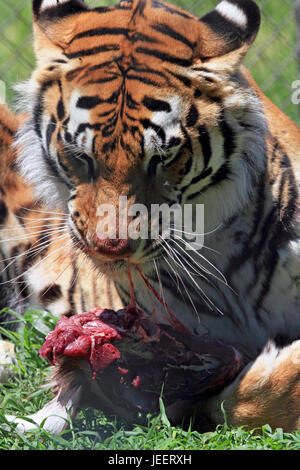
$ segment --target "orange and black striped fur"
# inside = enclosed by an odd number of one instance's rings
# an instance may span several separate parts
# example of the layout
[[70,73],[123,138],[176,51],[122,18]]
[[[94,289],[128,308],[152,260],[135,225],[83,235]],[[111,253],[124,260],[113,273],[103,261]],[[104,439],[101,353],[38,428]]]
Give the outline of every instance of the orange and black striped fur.
[[[258,33],[260,21],[259,9],[252,0],[224,0],[211,12],[200,18],[159,0],[124,0],[114,6],[91,9],[81,0],[33,0],[33,23],[37,67],[28,83],[20,87],[24,114],[18,119],[2,106],[0,117],[1,157],[1,251],[3,267],[3,288],[12,290],[12,298],[19,297],[18,304],[46,308],[58,316],[78,313],[96,306],[117,308],[130,302],[130,289],[126,264],[131,266],[136,300],[149,317],[156,311],[156,321],[165,321],[165,311],[150,295],[136,271],[138,266],[183,323],[193,332],[228,342],[243,353],[247,365],[241,375],[219,395],[208,398],[201,410],[216,424],[222,422],[221,404],[223,400],[230,424],[253,427],[267,423],[287,430],[300,429],[300,211],[299,206],[300,130],[263,95],[241,62]],[[120,196],[126,196],[131,204],[205,204],[205,246],[198,252],[186,250],[179,236],[167,241],[133,240],[104,242],[97,235],[97,207],[106,203],[117,204]],[[38,422],[55,408],[56,414],[65,413],[57,401],[34,416]],[[80,394],[77,388],[68,402],[75,406]],[[49,429],[57,433],[61,427],[49,418]]]

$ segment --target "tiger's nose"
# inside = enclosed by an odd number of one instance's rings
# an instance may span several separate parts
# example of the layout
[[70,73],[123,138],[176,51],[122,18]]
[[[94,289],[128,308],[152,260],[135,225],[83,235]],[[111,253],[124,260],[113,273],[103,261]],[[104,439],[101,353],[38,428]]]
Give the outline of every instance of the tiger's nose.
[[131,253],[128,239],[121,239],[117,238],[113,239],[108,238],[104,239],[99,238],[95,235],[94,242],[95,246],[98,253],[104,254],[109,256],[128,257]]

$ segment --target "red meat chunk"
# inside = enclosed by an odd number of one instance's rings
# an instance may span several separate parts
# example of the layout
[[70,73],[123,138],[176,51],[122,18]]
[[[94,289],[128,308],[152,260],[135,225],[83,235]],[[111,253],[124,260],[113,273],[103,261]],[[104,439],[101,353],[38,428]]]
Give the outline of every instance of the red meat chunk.
[[140,318],[140,312],[132,307],[123,310],[123,315],[118,315],[115,311],[96,308],[87,313],[78,314],[71,317],[62,317],[58,322],[54,331],[49,333],[44,344],[40,350],[40,356],[46,357],[53,366],[56,362],[58,357],[63,356],[80,357],[89,361],[94,372],[101,371],[121,356],[120,351],[110,342],[116,339],[121,339],[121,332],[125,331],[133,325]]
[[[130,416],[135,420],[135,412],[146,414],[159,410],[159,399],[163,388],[164,394],[164,403],[168,406],[182,400],[191,401],[200,399],[204,394],[213,393],[230,383],[245,365],[244,358],[233,346],[206,335],[202,336],[195,335],[186,330],[179,322],[172,321],[168,324],[154,324],[148,319],[143,317],[142,312],[133,306],[117,311],[96,308],[87,313],[61,318],[53,332],[49,333],[39,355],[47,358],[51,364],[56,366],[56,377],[65,395],[68,387],[73,387],[72,375],[75,380],[79,380],[76,372],[78,365],[74,358],[84,359],[91,367],[81,367],[81,384],[84,389],[84,404],[95,406],[95,391],[98,386],[101,392],[96,399],[97,407],[103,411],[117,409],[118,413],[123,412],[126,419]],[[93,378],[97,379],[91,388],[91,370]]]

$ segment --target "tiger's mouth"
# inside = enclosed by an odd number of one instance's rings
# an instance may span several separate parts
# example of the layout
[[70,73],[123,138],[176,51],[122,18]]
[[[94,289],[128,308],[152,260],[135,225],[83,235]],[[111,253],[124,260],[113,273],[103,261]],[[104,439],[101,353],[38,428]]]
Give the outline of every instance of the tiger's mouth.
[[161,253],[152,258],[147,257],[143,257],[137,258],[134,253],[131,257],[115,258],[111,257],[107,258],[100,257],[96,254],[83,247],[81,249],[85,254],[90,259],[97,270],[101,273],[115,280],[125,281],[123,280],[128,278],[128,268],[132,272],[136,272],[140,271],[144,272],[147,276],[155,274],[155,269],[153,259],[156,262],[163,257],[163,253]]
[[77,234],[72,225],[69,225],[69,232],[76,248],[81,250],[84,254],[93,260],[97,266],[114,266],[113,270],[129,263],[135,265],[142,265],[151,260],[160,258],[163,254],[163,249],[156,240],[148,240],[145,244],[145,240],[137,240],[111,239],[99,240],[94,239],[89,241],[84,237]]
[[[76,247],[86,255],[93,263],[98,270],[103,273],[109,275],[113,277],[122,277],[125,275],[127,275],[128,265],[132,266],[133,269],[139,267],[143,269],[147,266],[150,266],[153,259],[157,260],[162,256],[162,252],[160,255],[156,254],[153,258],[148,256],[142,256],[144,255],[138,256],[136,252],[125,252],[122,254],[114,254],[106,255],[100,254],[89,247],[89,245],[76,238]],[[149,267],[145,270],[149,271]]]

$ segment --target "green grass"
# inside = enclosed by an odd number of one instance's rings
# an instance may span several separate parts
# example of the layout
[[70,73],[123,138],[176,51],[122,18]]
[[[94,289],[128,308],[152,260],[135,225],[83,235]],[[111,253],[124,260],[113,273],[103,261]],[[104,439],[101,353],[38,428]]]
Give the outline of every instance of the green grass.
[[53,396],[50,390],[39,388],[50,372],[48,364],[44,359],[39,357],[38,352],[46,335],[34,325],[38,318],[46,325],[53,329],[55,322],[52,316],[48,313],[29,310],[22,321],[22,326],[18,333],[9,332],[0,326],[0,332],[14,342],[17,354],[18,365],[14,367],[16,377],[8,383],[0,386],[0,450],[139,450],[229,450],[233,449],[248,450],[300,450],[300,432],[285,434],[279,429],[273,431],[266,425],[257,434],[257,431],[248,432],[242,429],[232,429],[225,425],[218,427],[215,432],[201,434],[191,429],[185,431],[179,427],[171,427],[164,414],[163,406],[160,416],[149,417],[148,426],[135,426],[129,429],[124,426],[113,417],[106,417],[99,412],[89,409],[81,411],[73,421],[69,418],[70,429],[57,436],[51,435],[42,428],[21,435],[18,431],[6,429],[8,424],[5,418],[5,413],[25,417],[43,407]]
[[[295,56],[296,34],[296,26],[293,11],[294,0],[275,1],[269,0],[256,0],[262,8],[263,15],[261,29],[257,39],[246,59],[246,63],[255,79],[264,92],[284,111],[294,120],[299,123],[299,107],[291,103],[291,85],[299,76],[298,66]],[[31,2],[27,0],[9,0],[1,3],[0,34],[0,79],[4,80],[7,85],[7,99],[9,103],[13,99],[12,85],[29,77],[34,65],[34,56],[32,48],[31,27]],[[219,0],[173,0],[177,5],[190,10],[200,16],[211,10],[217,4]],[[114,0],[88,0],[89,5],[108,5],[117,2]]]

